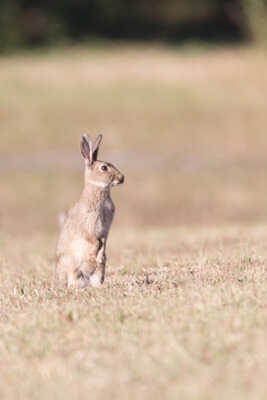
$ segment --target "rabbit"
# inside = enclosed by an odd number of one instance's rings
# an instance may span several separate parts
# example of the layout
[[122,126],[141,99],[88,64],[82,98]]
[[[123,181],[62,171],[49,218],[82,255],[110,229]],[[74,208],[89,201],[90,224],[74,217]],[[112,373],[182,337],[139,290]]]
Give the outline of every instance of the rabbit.
[[95,143],[92,144],[88,135],[84,134],[81,140],[81,153],[85,161],[84,188],[79,199],[69,211],[66,215],[63,221],[57,246],[56,257],[56,277],[59,283],[64,286],[80,288],[89,286],[98,287],[104,282],[105,275],[106,255],[106,249],[107,239],[114,215],[115,209],[114,204],[110,196],[110,190],[112,186],[116,186],[124,183],[124,175],[113,165],[105,161],[98,160],[98,152],[100,144],[102,140],[102,135],[99,135]]

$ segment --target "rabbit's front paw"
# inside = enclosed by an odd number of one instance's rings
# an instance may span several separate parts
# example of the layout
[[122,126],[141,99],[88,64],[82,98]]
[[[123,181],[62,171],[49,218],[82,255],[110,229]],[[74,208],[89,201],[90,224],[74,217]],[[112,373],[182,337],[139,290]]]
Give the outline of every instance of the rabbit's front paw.
[[90,276],[90,285],[95,288],[99,288],[100,287],[102,282],[101,281],[101,276],[97,273],[96,273]]

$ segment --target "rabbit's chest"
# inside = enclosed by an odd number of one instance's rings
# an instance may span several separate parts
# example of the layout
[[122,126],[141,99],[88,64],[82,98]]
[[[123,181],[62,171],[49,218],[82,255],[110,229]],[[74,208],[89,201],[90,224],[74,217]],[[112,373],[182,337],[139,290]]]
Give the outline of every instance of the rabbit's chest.
[[106,199],[102,206],[98,217],[96,223],[96,236],[99,238],[106,237],[108,234],[113,218],[115,210],[114,204],[113,203],[111,199]]

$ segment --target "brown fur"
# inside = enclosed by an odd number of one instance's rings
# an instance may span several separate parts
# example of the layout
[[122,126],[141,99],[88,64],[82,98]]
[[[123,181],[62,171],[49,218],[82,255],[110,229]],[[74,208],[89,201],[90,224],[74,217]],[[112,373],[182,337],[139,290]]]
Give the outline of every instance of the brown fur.
[[[99,145],[102,137],[100,135],[93,147],[89,138],[84,135],[81,144],[81,151],[85,161],[85,175],[84,188],[79,200],[69,211],[65,219],[61,230],[57,248],[57,257],[56,274],[60,283],[71,287],[85,287],[89,285],[98,286],[104,281],[106,260],[106,244],[108,235],[115,211],[114,205],[110,196],[110,190],[111,186],[123,183],[124,177],[112,164],[96,160]],[[104,165],[107,170],[102,170]]]

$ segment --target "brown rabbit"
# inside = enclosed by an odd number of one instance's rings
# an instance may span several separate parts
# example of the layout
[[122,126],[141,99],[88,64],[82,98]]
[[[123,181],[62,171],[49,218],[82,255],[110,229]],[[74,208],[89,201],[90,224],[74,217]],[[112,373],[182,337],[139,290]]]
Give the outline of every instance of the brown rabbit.
[[69,287],[74,287],[99,286],[104,280],[105,275],[106,253],[106,244],[108,235],[113,218],[115,209],[113,202],[110,196],[110,188],[123,183],[124,177],[113,165],[107,162],[97,160],[98,151],[103,135],[99,135],[96,141],[93,145],[87,135],[83,135],[81,142],[81,152],[85,162],[85,175],[84,188],[80,198],[76,204],[70,209],[63,222],[57,247],[57,255],[56,274],[60,283]]

